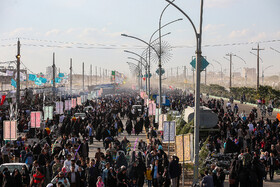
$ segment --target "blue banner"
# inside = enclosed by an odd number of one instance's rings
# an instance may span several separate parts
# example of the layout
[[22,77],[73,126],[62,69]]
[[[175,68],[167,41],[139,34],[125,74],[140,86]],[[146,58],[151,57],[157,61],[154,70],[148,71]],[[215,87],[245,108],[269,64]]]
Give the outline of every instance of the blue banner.
[[60,83],[61,81],[61,79],[59,78],[55,78],[55,83]]
[[59,78],[64,77],[64,73],[59,73],[58,76],[61,77]]
[[11,85],[15,87],[16,89],[17,86],[16,81],[13,79],[11,79]]
[[40,79],[38,78],[36,78],[35,83],[35,84],[40,86],[41,84],[42,86],[42,83]]
[[47,79],[42,77],[39,78],[42,83],[45,84],[47,81]]
[[29,74],[29,80],[31,81],[35,81],[37,77],[37,76],[33,74]]

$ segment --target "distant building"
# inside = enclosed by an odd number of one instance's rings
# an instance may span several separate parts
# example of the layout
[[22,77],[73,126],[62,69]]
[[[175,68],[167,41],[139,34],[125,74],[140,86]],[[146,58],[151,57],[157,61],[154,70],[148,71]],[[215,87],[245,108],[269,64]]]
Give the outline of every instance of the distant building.
[[[53,77],[53,67],[52,66],[48,66],[47,68],[46,66],[46,71],[45,78],[50,79],[54,78]],[[57,69],[55,66],[55,77],[57,77]]]
[[246,78],[247,75],[247,79],[255,80],[257,75],[256,74],[256,68],[243,68],[242,71],[242,77]]

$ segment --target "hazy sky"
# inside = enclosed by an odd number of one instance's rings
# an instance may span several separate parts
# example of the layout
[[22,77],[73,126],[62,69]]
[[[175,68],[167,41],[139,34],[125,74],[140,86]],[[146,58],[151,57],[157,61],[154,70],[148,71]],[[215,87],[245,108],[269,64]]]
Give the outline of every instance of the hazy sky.
[[[136,57],[123,52],[124,49],[131,50],[140,54],[144,51],[138,46],[146,46],[140,42],[129,38],[122,37],[121,33],[133,35],[148,41],[151,35],[158,27],[159,14],[167,4],[165,0],[0,0],[0,62],[14,60],[16,52],[16,38],[21,38],[21,48],[22,62],[31,70],[35,72],[45,72],[45,67],[52,64],[52,53],[56,52],[56,64],[64,72],[69,72],[69,59],[73,58],[74,73],[81,73],[81,63],[85,62],[86,75],[88,73],[90,64],[107,69],[115,69],[125,73],[129,73],[128,61],[127,56]],[[247,64],[237,58],[233,58],[234,69],[239,72],[241,67],[256,67],[256,57],[249,53],[253,47],[257,47],[257,42],[261,42],[260,47],[266,49],[260,53],[264,63],[264,68],[273,64],[273,68],[267,69],[266,74],[279,74],[280,53],[273,51],[270,47],[280,51],[280,0],[204,0],[203,31],[203,54],[214,66],[214,71],[220,71],[220,66],[213,59],[221,62],[224,69],[229,67],[228,61],[223,58],[226,53],[232,52],[243,58]],[[162,33],[172,32],[164,39],[172,48],[172,58],[162,67],[166,68],[186,65],[189,69],[191,59],[195,52],[195,38],[193,30],[190,24],[179,11],[170,6],[163,15],[162,23],[164,24],[179,18],[185,19],[164,28]],[[175,3],[183,9],[191,18],[198,27],[200,0],[176,0]],[[240,45],[232,45],[236,43],[245,43],[248,42],[255,42],[254,44]],[[155,70],[156,62],[152,62],[152,69]],[[212,46],[220,44],[230,44],[225,46]],[[266,42],[272,40],[279,40],[275,42]],[[213,67],[209,67],[212,72]]]

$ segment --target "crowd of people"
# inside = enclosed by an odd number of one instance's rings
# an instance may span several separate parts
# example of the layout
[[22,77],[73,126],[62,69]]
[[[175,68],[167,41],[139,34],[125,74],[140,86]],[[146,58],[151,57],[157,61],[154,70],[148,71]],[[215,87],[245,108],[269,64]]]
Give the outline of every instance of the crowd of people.
[[[103,97],[93,100],[87,100],[83,105],[77,106],[69,111],[65,111],[63,115],[54,115],[52,120],[48,119],[42,123],[40,129],[34,129],[30,128],[30,111],[43,109],[38,101],[38,105],[30,107],[20,111],[18,117],[18,129],[21,136],[15,141],[2,141],[1,156],[0,163],[22,163],[19,167],[11,168],[7,165],[3,168],[0,177],[0,183],[4,187],[16,186],[20,187],[28,186],[41,187],[45,186],[70,187],[103,187],[107,186],[132,187],[142,187],[146,182],[148,186],[176,186],[180,183],[178,179],[181,173],[178,157],[174,156],[169,159],[163,149],[161,142],[157,137],[157,132],[152,128],[154,120],[149,117],[144,107],[144,101],[136,93],[127,93]],[[149,143],[146,143],[146,139],[137,141],[135,147],[124,135],[121,140],[119,135],[126,131],[128,135],[138,136],[144,130],[144,126],[149,136]],[[103,147],[97,148],[96,153],[94,157],[89,157],[89,146],[97,141],[103,141]],[[3,121],[9,119],[9,113],[3,112],[1,118],[3,128]],[[143,106],[143,108],[139,111],[131,106],[138,104]],[[76,113],[82,113],[85,112],[86,116],[82,117],[74,117]],[[122,123],[126,120],[126,124]]]
[[[206,101],[203,101],[203,105],[207,106],[217,113],[218,117],[218,125],[219,131],[211,135],[208,145],[209,153],[212,154],[217,154],[221,153],[226,154],[231,154],[233,159],[229,168],[229,183],[231,187],[244,186],[263,186],[263,181],[268,180],[273,181],[275,172],[280,168],[279,162],[280,158],[280,126],[279,119],[272,120],[259,115],[256,108],[254,108],[247,114],[244,109],[240,111],[237,104],[233,105],[230,101],[224,104],[224,100],[210,99]],[[202,183],[206,186],[224,186],[225,173],[221,167],[214,163],[205,172]]]
[[[178,186],[182,170],[178,159],[175,155],[169,158],[163,149],[161,141],[158,137],[157,124],[154,117],[150,116],[144,106],[144,100],[135,93],[127,91],[121,94],[107,96],[92,100],[88,100],[81,105],[75,107],[61,115],[55,114],[52,120],[43,121],[39,129],[30,128],[30,111],[42,111],[42,103],[38,96],[37,103],[19,111],[18,118],[18,130],[20,135],[17,141],[1,141],[1,152],[0,163],[22,163],[19,167],[13,168],[5,167],[1,168],[0,183],[3,187],[16,186],[37,186],[79,187],[94,186],[101,187],[108,186],[131,187],[152,186],[156,187],[167,186]],[[279,168],[280,146],[280,124],[278,119],[272,120],[258,116],[255,108],[248,114],[244,109],[240,111],[237,104],[207,97],[206,99],[201,98],[201,104],[211,109],[218,116],[217,131],[209,132],[210,136],[207,146],[210,156],[216,154],[231,154],[232,158],[228,169],[218,163],[213,162],[210,167],[204,168],[204,173],[201,177],[201,186],[207,186],[222,187],[228,173],[230,186],[263,186],[263,180],[273,180],[275,172]],[[170,101],[170,109],[182,112],[187,106],[194,106],[194,99],[192,94],[184,94],[180,91],[176,90],[167,94]],[[148,141],[146,139],[136,140],[137,145],[129,141],[127,137],[122,134],[126,131],[128,136],[137,136],[142,133],[147,133]],[[98,148],[93,158],[89,156],[90,145],[101,140],[103,146]],[[3,131],[3,121],[9,119],[10,115],[6,109],[1,112],[1,122],[0,131]],[[74,113],[85,113],[85,116],[75,117]],[[162,107],[162,112],[167,113],[167,107]],[[139,110],[134,105],[143,106]],[[205,141],[202,136],[201,142]]]

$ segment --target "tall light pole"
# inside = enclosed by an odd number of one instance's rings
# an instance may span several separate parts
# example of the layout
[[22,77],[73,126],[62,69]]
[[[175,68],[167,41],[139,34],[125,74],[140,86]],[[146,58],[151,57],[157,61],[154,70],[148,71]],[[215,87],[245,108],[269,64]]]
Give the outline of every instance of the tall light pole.
[[264,71],[269,68],[274,66],[272,65],[269,66],[262,70],[262,85],[264,85]]
[[199,181],[198,176],[199,156],[199,135],[200,115],[200,81],[201,61],[201,55],[202,51],[201,51],[202,31],[203,10],[203,0],[201,0],[200,13],[200,18],[199,33],[197,30],[194,24],[188,15],[176,5],[172,2],[168,0],[166,0],[167,2],[171,4],[181,12],[188,19],[192,26],[194,30],[196,39],[196,75],[195,96],[195,101],[194,122],[194,150],[195,148],[194,155],[194,175],[193,184],[197,184]]
[[18,38],[17,47],[17,53],[16,57],[17,61],[16,63],[17,67],[17,73],[16,88],[16,101],[17,109],[20,109],[21,105],[20,107],[20,57],[21,59],[20,50],[20,41]]
[[132,38],[142,42],[143,43],[145,43],[148,47],[153,49],[153,50],[156,54],[159,60],[160,57],[160,54],[158,52],[152,45],[145,41],[137,37],[128,35],[126,34],[121,34],[121,36]]
[[53,67],[52,65],[53,71],[53,101],[55,101],[55,94],[56,90],[55,92],[56,87],[55,82],[56,71],[55,60],[55,53],[53,53]]
[[143,64],[142,61],[140,61],[143,66],[144,66],[145,70],[145,78],[146,76],[145,83],[145,90],[147,95],[147,67],[148,65],[147,60],[140,55],[134,52],[126,50],[124,50],[124,52],[132,54],[137,56],[142,60],[144,60],[146,65]]
[[[141,60],[138,60],[132,57],[128,57],[128,59],[134,60],[138,62],[141,66],[144,66],[145,70],[145,74],[147,74],[147,65],[144,65]],[[146,92],[147,90],[147,82],[146,80],[145,84]],[[141,72],[141,76],[140,79],[142,79],[142,68],[140,68]]]
[[[151,53],[150,46],[151,46],[153,42],[152,41],[153,36],[160,30],[158,28],[151,36],[149,42],[148,51],[149,49],[148,54],[149,55],[148,62],[148,73],[149,77],[148,82],[148,91],[149,89],[148,95],[150,99],[150,93],[151,95],[150,90],[151,92],[150,85],[150,59]],[[165,27],[168,26],[168,25],[178,21],[180,21],[184,19],[180,18],[178,19],[177,19],[173,21],[169,22],[166,24],[162,26],[161,27],[160,29]],[[160,36],[162,37],[165,35]]]

